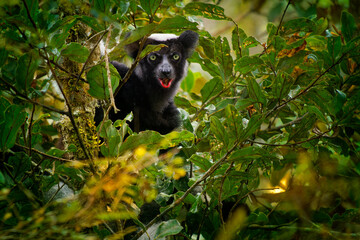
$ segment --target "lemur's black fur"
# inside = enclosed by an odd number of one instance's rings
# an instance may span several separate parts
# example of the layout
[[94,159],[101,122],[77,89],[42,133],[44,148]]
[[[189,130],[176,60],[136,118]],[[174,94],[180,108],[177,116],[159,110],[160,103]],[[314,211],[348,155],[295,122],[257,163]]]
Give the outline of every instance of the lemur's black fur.
[[[130,123],[130,127],[135,131],[150,130],[155,130],[162,134],[168,133],[180,126],[180,122],[179,113],[173,101],[174,97],[182,79],[186,76],[188,64],[186,59],[191,55],[197,44],[198,40],[198,34],[192,31],[185,31],[180,36],[164,34],[151,35],[147,40],[144,47],[149,44],[155,45],[164,44],[168,47],[163,47],[159,51],[150,53],[139,62],[128,81],[124,84],[115,98],[115,103],[119,111],[115,114],[113,110],[109,113],[109,118],[113,121],[123,118],[132,111],[134,114],[134,120]],[[125,49],[132,58],[136,58],[139,48],[139,41],[126,46]],[[129,69],[125,64],[114,61],[112,63],[123,79]]]

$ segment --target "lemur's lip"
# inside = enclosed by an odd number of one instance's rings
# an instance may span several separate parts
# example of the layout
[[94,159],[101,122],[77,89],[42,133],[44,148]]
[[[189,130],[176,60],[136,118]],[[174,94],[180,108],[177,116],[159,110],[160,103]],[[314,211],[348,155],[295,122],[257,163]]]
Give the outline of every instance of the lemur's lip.
[[170,87],[173,80],[174,79],[164,78],[159,78],[160,84],[161,84],[163,88],[168,88]]

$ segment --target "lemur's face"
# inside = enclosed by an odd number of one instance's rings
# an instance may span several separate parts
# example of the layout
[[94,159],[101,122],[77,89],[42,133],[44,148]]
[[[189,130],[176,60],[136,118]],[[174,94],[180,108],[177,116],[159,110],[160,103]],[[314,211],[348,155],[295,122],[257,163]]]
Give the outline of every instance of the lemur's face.
[[[159,51],[153,52],[148,55],[140,61],[137,73],[141,79],[151,86],[160,89],[166,90],[171,89],[175,89],[178,85],[177,83],[181,81],[185,77],[188,64],[186,60],[191,55],[197,44],[198,40],[198,34],[192,31],[185,31],[179,36],[172,34],[152,34],[147,40],[144,47],[150,44],[154,45],[163,44],[167,46],[161,48]],[[136,58],[139,48],[139,42],[135,42],[126,46],[126,50],[131,57]]]
[[160,86],[165,89],[169,88],[178,81],[181,80],[184,74],[185,70],[187,64],[184,58],[181,49],[175,45],[171,46],[171,45],[163,48],[159,51],[149,54],[146,58],[146,63],[153,72],[152,74],[156,80],[159,85]]

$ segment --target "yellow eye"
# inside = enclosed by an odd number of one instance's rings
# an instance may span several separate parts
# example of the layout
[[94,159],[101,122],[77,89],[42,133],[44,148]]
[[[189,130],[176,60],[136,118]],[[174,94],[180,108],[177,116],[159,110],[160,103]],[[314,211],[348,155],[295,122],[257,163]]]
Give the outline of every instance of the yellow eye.
[[154,55],[150,55],[149,59],[152,61],[155,61],[157,57],[155,56],[157,55],[152,54]]
[[174,60],[179,60],[180,57],[179,54],[174,54],[173,57]]

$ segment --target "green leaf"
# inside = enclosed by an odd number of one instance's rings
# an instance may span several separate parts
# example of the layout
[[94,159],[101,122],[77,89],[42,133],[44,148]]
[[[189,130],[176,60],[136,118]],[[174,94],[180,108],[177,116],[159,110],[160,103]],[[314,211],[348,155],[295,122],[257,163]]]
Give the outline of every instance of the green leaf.
[[351,14],[345,11],[343,11],[341,17],[341,32],[343,35],[347,43],[348,42],[354,37],[354,36],[357,30],[357,26],[354,18]]
[[190,70],[188,70],[188,73],[184,80],[182,81],[180,86],[182,87],[180,88],[186,92],[190,93],[193,88],[195,81],[194,75],[192,71]]
[[156,27],[156,31],[159,32],[172,29],[177,30],[177,31],[183,29],[189,29],[196,30],[197,23],[189,21],[187,18],[177,15],[179,16],[174,16],[176,17],[162,19],[158,25]]
[[4,65],[8,56],[8,51],[4,48],[0,48],[0,67],[1,69]]
[[141,6],[144,10],[149,16],[153,16],[154,15],[156,11],[159,7],[162,1],[163,0],[140,0],[140,4]]
[[257,129],[259,129],[264,119],[264,116],[259,114],[256,114],[251,117],[247,125],[247,126],[243,132],[244,132],[242,138],[242,139],[246,139],[252,135]]
[[36,70],[40,64],[40,61],[35,54],[29,53],[27,53],[22,56],[19,59],[16,71],[16,88],[26,93],[28,92],[30,86],[33,81],[34,77],[34,74]]
[[21,106],[15,105],[9,105],[11,106],[7,107],[4,113],[4,119],[0,125],[0,149],[4,150],[12,148],[14,146],[18,131],[23,123],[25,122],[27,114]]
[[119,133],[116,128],[112,125],[112,120],[108,120],[104,122],[104,123],[100,133],[100,137],[104,138],[105,144],[101,146],[101,153],[106,157],[115,157],[118,155],[119,151],[119,146],[121,142],[121,138]]
[[288,140],[289,143],[292,140],[297,141],[303,138],[306,138],[309,134],[309,130],[312,129],[313,126],[317,119],[316,118],[314,114],[309,114],[303,118],[300,123],[296,124],[295,128],[291,126],[286,128],[287,130],[290,134]]
[[274,95],[276,96],[279,101],[288,96],[294,81],[292,77],[288,74],[284,72],[279,72],[276,77],[275,80],[273,88]]
[[82,16],[80,16],[76,18],[87,25],[97,32],[101,32],[101,31],[105,30],[105,25],[102,26],[96,18],[84,15]]
[[261,148],[253,146],[249,146],[251,147],[247,147],[235,150],[230,156],[229,155],[228,161],[244,162],[249,160],[261,158],[263,150]]
[[335,115],[337,114],[342,110],[343,106],[347,100],[346,98],[346,94],[343,92],[339,90],[336,90],[336,94],[331,104],[332,107],[330,109],[334,116]]
[[265,64],[261,58],[254,56],[244,56],[236,61],[235,70],[243,74],[246,74],[250,72],[251,71],[253,71],[259,67],[259,65]]
[[162,48],[168,46],[164,44],[152,45],[150,44],[146,46],[145,49],[143,49],[140,55],[140,59],[144,58],[145,57],[149,54],[153,52],[158,51]]
[[186,13],[190,14],[191,15],[198,15],[206,18],[218,20],[226,20],[230,21],[231,19],[225,16],[224,9],[221,7],[216,5],[198,2],[192,2],[188,4],[187,4],[184,9]]
[[218,77],[221,76],[220,72],[218,67],[208,59],[202,58],[200,56],[197,52],[195,52],[190,59],[191,62],[199,63],[202,69],[207,72],[212,76],[214,77]]
[[281,29],[282,35],[287,35],[302,31],[305,32],[312,32],[316,30],[316,24],[311,20],[307,18],[296,18],[298,19],[293,19],[288,21],[284,23]]
[[31,162],[30,158],[26,153],[22,152],[16,152],[14,156],[9,157],[8,164],[12,166],[12,173],[16,180],[21,180],[25,173],[31,169]]
[[[102,65],[97,65],[91,68],[89,72],[88,72],[86,76],[90,86],[88,93],[92,96],[98,99],[104,100],[105,99],[109,99],[110,95],[109,96],[108,82],[105,64],[100,64]],[[109,63],[109,67],[111,76],[111,84],[113,92],[115,92],[115,90],[119,84],[120,77],[115,67],[110,64]]]
[[130,4],[127,0],[114,0],[115,4],[117,5],[119,9],[118,10],[118,15],[119,13],[121,17],[122,16],[128,11]]
[[231,133],[235,133],[237,139],[240,136],[243,130],[242,119],[240,115],[238,110],[236,109],[234,105],[230,104],[226,106],[225,111],[226,122],[230,130],[229,132]]
[[242,44],[243,48],[250,48],[255,47],[261,44],[259,41],[254,38],[255,37],[249,36],[251,37],[246,37],[248,38],[244,39]]
[[215,41],[215,59],[217,63],[221,66],[221,70],[222,74],[224,80],[227,80],[232,74],[233,64],[233,60],[230,54],[230,47],[227,38],[223,38],[223,41],[219,36]]
[[179,220],[173,219],[170,220],[165,222],[161,222],[156,231],[155,235],[155,239],[166,238],[164,237],[175,235],[179,233],[180,233],[183,228],[178,221]]
[[201,89],[202,101],[204,103],[212,97],[214,96],[223,90],[223,85],[222,81],[219,77],[215,77],[205,84],[203,88]]
[[165,139],[166,138],[159,133],[154,131],[143,131],[138,134],[134,134],[128,137],[125,142],[124,141],[120,147],[119,153],[120,155],[126,152],[126,151],[133,150],[140,146],[146,146],[150,149],[155,147],[159,145],[161,141]]
[[80,44],[78,43],[72,42],[64,48],[61,52],[62,56],[67,57],[71,60],[76,62],[85,63],[90,53],[88,49]]
[[179,107],[185,109],[191,114],[195,113],[197,109],[197,108],[193,106],[189,100],[183,97],[177,96],[175,96],[174,101],[174,102],[178,108]]
[[215,135],[217,139],[225,145],[225,147],[227,147],[229,142],[229,138],[227,133],[224,127],[224,124],[215,116],[211,116],[210,119],[210,126],[211,132]]
[[[247,85],[250,98],[256,101],[256,103],[261,103],[264,107],[266,104],[267,100],[265,96],[262,91],[262,90],[260,86],[255,79],[251,78],[247,79]],[[258,104],[255,104],[256,109],[260,112],[261,108]]]
[[190,157],[189,161],[190,161],[196,165],[196,166],[200,167],[203,171],[207,171],[212,165],[212,163],[210,161],[211,157],[210,153],[201,153],[197,152]]
[[243,42],[243,40],[247,38],[247,36],[244,31],[243,29],[239,28],[236,26],[232,32],[232,47],[236,54],[236,58],[238,59],[242,57],[243,55],[248,55],[248,51],[247,49],[245,50],[247,54],[245,54],[244,50],[240,48]]

